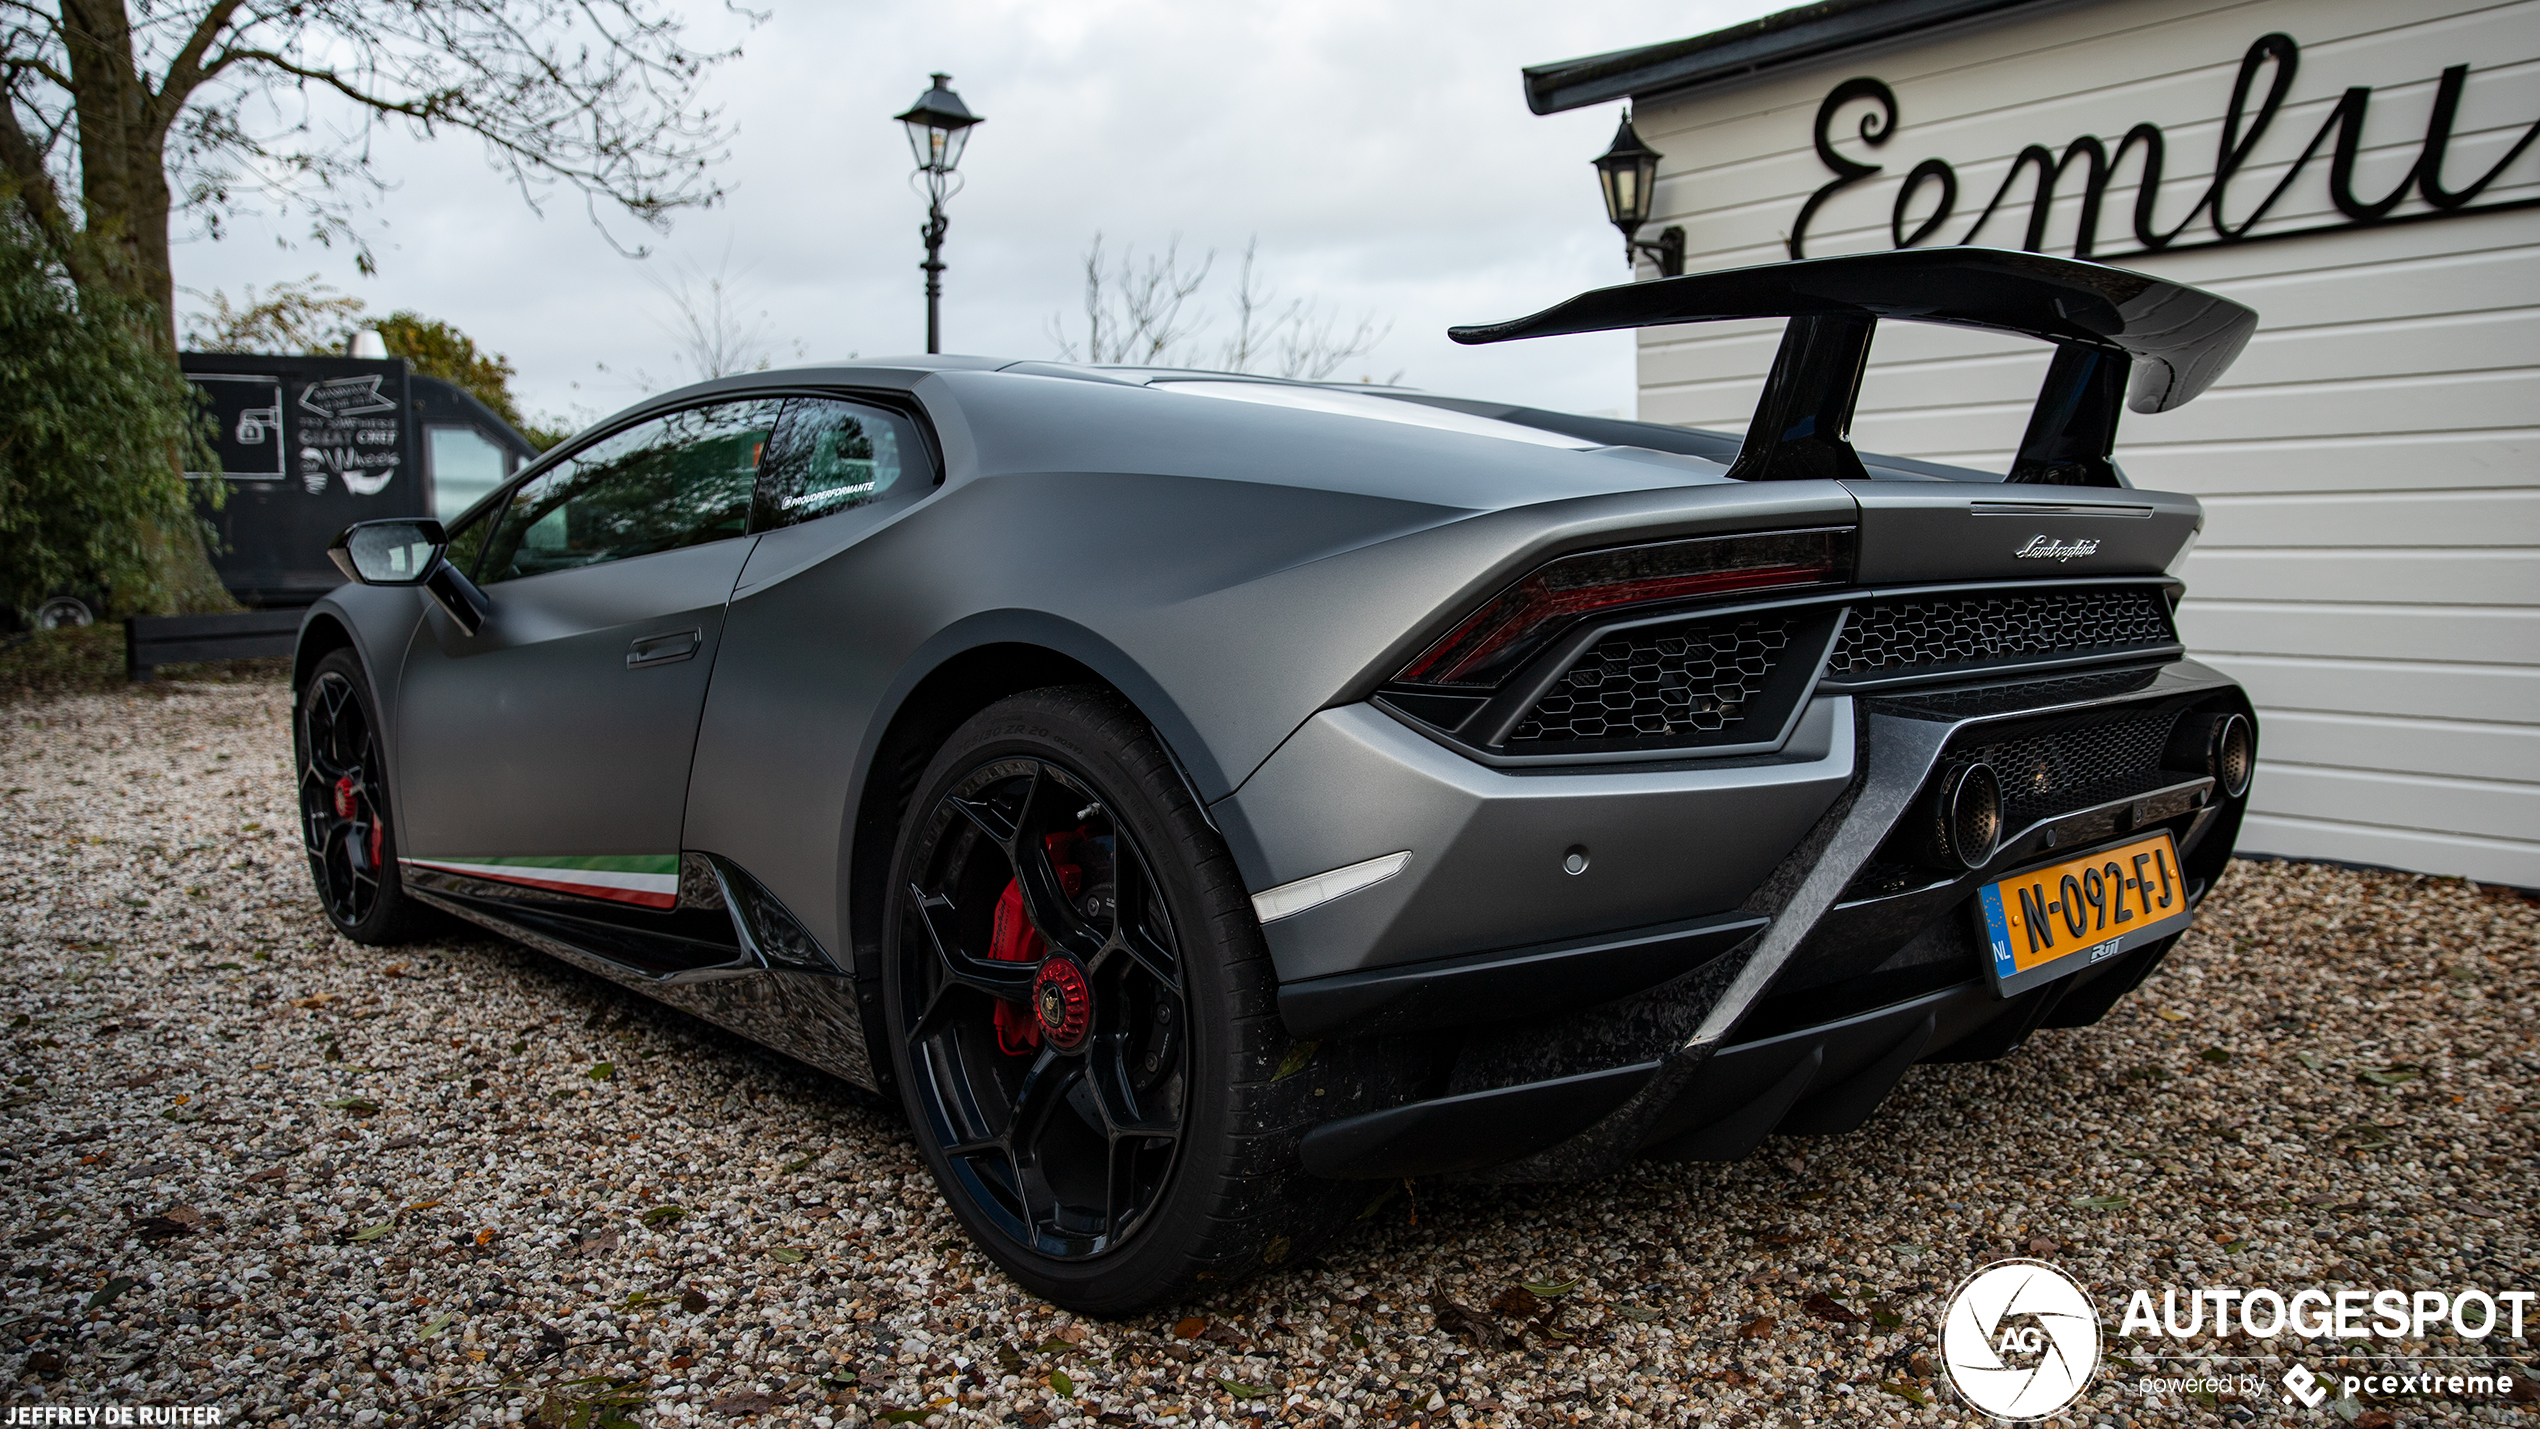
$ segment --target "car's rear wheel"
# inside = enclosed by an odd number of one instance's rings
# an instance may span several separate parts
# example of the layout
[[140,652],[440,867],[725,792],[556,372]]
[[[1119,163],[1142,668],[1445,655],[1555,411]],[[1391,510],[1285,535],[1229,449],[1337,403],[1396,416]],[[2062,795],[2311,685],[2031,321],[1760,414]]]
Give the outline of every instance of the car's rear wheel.
[[375,706],[358,660],[348,648],[322,656],[301,688],[295,710],[295,748],[303,831],[314,883],[328,920],[346,937],[369,946],[409,941],[433,928],[432,910],[407,898],[399,877],[387,779]]
[[1221,1284],[1300,1252],[1334,1222],[1336,1188],[1309,1179],[1295,1163],[1307,1078],[1279,1078],[1293,1045],[1277,1020],[1270,962],[1230,855],[1193,800],[1152,732],[1127,704],[1097,689],[1053,689],[1013,696],[958,729],[922,776],[898,835],[885,931],[884,990],[892,1054],[910,1118],[938,1184],[978,1244],[1029,1290],[1086,1314],[1128,1313]]

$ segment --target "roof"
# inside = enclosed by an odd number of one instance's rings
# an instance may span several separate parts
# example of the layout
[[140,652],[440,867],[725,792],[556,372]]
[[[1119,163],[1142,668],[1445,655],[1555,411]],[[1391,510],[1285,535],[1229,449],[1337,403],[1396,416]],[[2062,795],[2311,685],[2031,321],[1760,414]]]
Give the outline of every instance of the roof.
[[1525,68],[1523,75],[1528,105],[1535,114],[1549,114],[1628,96],[1637,99],[1670,96],[1820,60],[1850,50],[1926,30],[2033,6],[2041,0],[1820,0],[1706,35]]

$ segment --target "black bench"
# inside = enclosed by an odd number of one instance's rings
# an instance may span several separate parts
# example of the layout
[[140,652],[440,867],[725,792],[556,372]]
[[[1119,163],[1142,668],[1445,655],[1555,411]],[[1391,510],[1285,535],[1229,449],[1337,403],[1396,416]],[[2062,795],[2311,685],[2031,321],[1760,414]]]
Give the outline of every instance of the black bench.
[[148,683],[157,666],[219,660],[292,655],[305,610],[276,609],[213,615],[141,616],[126,619],[128,677],[133,682]]

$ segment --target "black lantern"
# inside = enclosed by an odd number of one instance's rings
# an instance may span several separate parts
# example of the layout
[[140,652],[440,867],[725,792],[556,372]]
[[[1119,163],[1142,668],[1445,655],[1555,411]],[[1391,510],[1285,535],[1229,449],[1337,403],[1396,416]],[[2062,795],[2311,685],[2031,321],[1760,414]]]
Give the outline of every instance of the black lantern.
[[1644,252],[1654,260],[1663,276],[1680,276],[1683,272],[1685,236],[1682,228],[1674,225],[1662,231],[1658,243],[1641,243],[1635,236],[1650,215],[1658,163],[1663,156],[1646,145],[1635,132],[1627,112],[1608,151],[1593,161],[1609,219],[1625,236],[1627,262],[1635,262]]
[[903,125],[930,201],[928,218],[920,233],[928,254],[921,267],[926,273],[927,317],[927,352],[940,353],[940,276],[945,267],[939,252],[949,224],[942,209],[946,200],[960,189],[954,173],[966,145],[968,130],[981,121],[949,87],[949,74],[931,74],[931,85],[908,111],[896,117]]

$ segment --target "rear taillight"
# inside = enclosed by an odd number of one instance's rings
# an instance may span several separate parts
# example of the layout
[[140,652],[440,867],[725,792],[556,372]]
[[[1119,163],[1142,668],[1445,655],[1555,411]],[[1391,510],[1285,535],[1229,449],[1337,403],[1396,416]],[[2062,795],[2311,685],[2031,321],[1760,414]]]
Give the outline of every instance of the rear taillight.
[[1627,606],[1657,605],[1738,592],[1839,582],[1849,578],[1852,531],[1846,527],[1687,539],[1577,553],[1554,560],[1512,585],[1426,650],[1395,678],[1402,683],[1459,688],[1493,687],[1583,616]]

